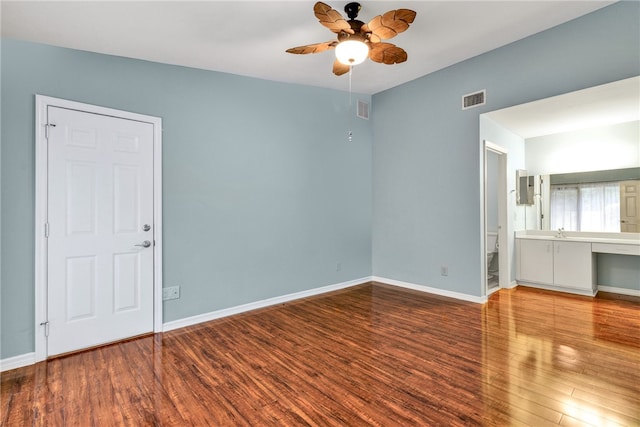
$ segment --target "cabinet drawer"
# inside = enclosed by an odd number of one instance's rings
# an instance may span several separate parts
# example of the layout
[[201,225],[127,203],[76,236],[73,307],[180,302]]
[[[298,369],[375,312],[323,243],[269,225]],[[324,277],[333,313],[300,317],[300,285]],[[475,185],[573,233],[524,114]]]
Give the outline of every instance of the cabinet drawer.
[[607,243],[592,243],[592,252],[602,253],[615,254],[640,256],[640,246],[638,245],[617,244]]

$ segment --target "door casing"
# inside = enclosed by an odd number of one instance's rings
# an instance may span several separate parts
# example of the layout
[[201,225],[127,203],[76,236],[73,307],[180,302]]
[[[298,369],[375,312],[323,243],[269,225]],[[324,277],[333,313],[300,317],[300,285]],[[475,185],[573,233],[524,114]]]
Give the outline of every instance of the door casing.
[[154,332],[161,332],[163,323],[162,304],[162,123],[161,118],[56,98],[36,94],[35,146],[36,187],[35,230],[35,363],[47,359],[47,349],[46,324],[48,316],[47,311],[48,300],[47,295],[47,241],[45,235],[45,225],[48,220],[48,160],[46,131],[47,133],[47,107],[52,106],[149,123],[153,125],[153,170],[154,192],[153,196],[154,222],[154,286],[153,318]]
[[481,157],[482,163],[481,196],[482,204],[481,237],[482,250],[481,248],[482,264],[482,291],[483,295],[488,296],[488,286],[487,279],[488,275],[486,257],[487,205],[487,192],[486,188],[487,176],[487,152],[490,151],[499,155],[498,164],[498,216],[499,232],[498,241],[500,249],[498,253],[499,265],[499,285],[498,289],[509,287],[510,275],[510,271],[508,239],[508,217],[507,194],[507,159],[508,151],[504,148],[489,141],[484,140],[482,146],[482,153]]

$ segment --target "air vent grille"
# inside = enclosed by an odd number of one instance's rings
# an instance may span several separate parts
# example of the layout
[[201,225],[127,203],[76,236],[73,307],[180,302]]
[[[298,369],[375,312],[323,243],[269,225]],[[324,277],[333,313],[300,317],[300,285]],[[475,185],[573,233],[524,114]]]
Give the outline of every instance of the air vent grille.
[[463,110],[467,109],[486,104],[486,90],[482,90],[477,92],[465,95],[462,98],[462,108]]
[[362,100],[358,100],[357,109],[357,117],[367,120],[369,119],[369,103],[366,102]]

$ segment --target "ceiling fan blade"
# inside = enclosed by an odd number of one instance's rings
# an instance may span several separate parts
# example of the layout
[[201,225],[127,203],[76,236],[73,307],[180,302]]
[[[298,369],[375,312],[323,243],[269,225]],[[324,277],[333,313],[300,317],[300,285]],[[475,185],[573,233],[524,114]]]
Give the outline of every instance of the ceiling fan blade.
[[286,52],[296,54],[311,54],[323,52],[327,50],[335,48],[338,43],[335,39],[334,41],[329,41],[321,43],[295,47],[286,50]]
[[351,34],[355,34],[349,23],[343,18],[341,14],[326,4],[318,1],[314,6],[314,15],[318,18],[320,23],[335,33],[345,32]]
[[407,53],[401,48],[390,43],[375,43],[377,44],[372,44],[369,55],[370,59],[375,62],[382,63],[390,65],[405,62],[408,57]]
[[372,32],[368,26],[368,24],[363,24],[360,31],[362,35],[366,38],[372,43],[377,43],[381,42],[381,38],[377,35]]
[[398,34],[407,30],[415,18],[417,12],[407,9],[390,10],[383,15],[379,15],[373,18],[365,27],[373,34],[381,39],[390,39],[394,37]]
[[338,76],[342,75],[349,72],[350,70],[350,65],[346,65],[342,63],[336,59],[334,62],[333,67],[333,73]]

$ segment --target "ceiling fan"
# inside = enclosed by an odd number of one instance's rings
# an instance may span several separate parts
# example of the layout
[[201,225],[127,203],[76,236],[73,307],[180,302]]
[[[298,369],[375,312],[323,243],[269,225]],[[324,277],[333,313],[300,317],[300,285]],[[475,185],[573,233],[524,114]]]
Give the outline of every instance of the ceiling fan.
[[407,53],[400,47],[381,41],[393,38],[398,34],[407,30],[415,18],[417,12],[407,9],[399,9],[389,11],[372,19],[368,24],[356,19],[361,7],[359,3],[355,2],[348,3],[344,9],[350,20],[346,21],[341,14],[325,3],[317,2],[314,6],[314,14],[319,20],[320,24],[337,34],[337,40],[291,48],[285,52],[299,54],[319,53],[335,48],[337,58],[333,65],[333,73],[338,76],[349,72],[351,66],[361,63],[368,57],[375,62],[387,64],[401,63],[407,61]]

